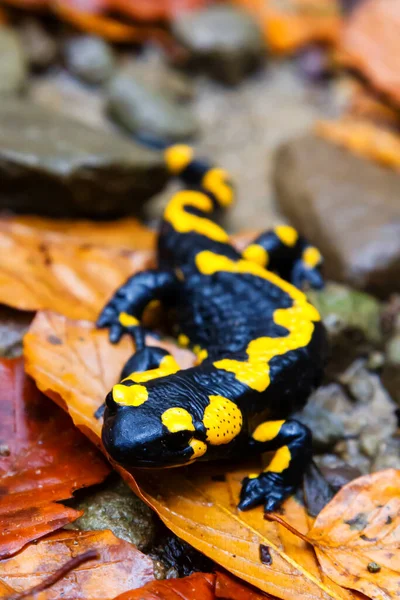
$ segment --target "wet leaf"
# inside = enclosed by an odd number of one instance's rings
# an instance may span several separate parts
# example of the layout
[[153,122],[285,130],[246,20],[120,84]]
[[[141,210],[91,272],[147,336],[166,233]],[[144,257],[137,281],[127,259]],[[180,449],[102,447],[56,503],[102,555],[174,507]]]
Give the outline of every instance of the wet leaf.
[[397,58],[400,50],[400,39],[399,35],[400,19],[400,4],[392,0],[367,0],[359,4],[345,25],[341,38],[340,48],[343,55],[341,57],[345,64],[360,71],[376,89],[388,95],[398,104],[400,100],[400,82]]
[[60,565],[66,563],[72,558],[90,550],[98,552],[99,558],[84,564],[73,571],[40,595],[41,600],[57,600],[61,598],[77,600],[111,600],[117,595],[142,586],[154,579],[152,561],[138,550],[135,546],[114,536],[109,530],[92,532],[66,531],[54,534],[36,544],[32,544],[16,555],[0,562],[0,585],[9,586],[18,593],[29,590],[43,581],[59,569]]
[[95,321],[105,302],[120,285],[132,274],[149,266],[153,259],[154,234],[132,219],[126,219],[116,223],[97,223],[62,221],[24,217],[26,218],[0,219],[0,303],[22,310],[36,311],[42,309],[51,309],[76,319],[84,318]]
[[373,599],[386,600],[399,596],[400,590],[400,470],[390,469],[361,477],[344,486],[330,503],[321,511],[308,535],[309,540],[315,545],[318,558],[325,573],[340,585],[354,589]]
[[109,472],[109,468],[101,456],[76,429],[67,415],[39,392],[33,382],[25,375],[22,359],[0,359],[0,559],[17,551],[30,541],[41,537],[80,517],[80,512],[57,503],[57,501],[69,498],[76,489],[101,482]]
[[334,43],[338,40],[341,23],[341,18],[339,2],[334,0],[235,0],[238,4],[251,11],[260,23],[268,43],[268,48],[273,52],[281,54],[291,54],[308,43],[317,42]]
[[[237,509],[241,481],[247,473],[261,467],[253,464],[236,468],[209,463],[196,465],[183,469],[137,472],[133,475],[116,466],[130,486],[156,511],[167,526],[180,537],[242,579],[271,594],[290,600],[298,599],[300,592],[309,600],[334,598],[349,600],[353,596],[321,576],[314,552],[310,546],[280,526],[265,521],[261,507],[242,514]],[[126,338],[117,347],[109,344],[106,332],[95,330],[91,324],[71,321],[56,314],[38,314],[25,340],[25,352],[28,370],[42,390],[62,405],[66,404],[75,423],[94,439],[100,435],[101,424],[92,416],[117,378],[123,364],[133,349]],[[291,498],[285,505],[285,512],[301,531],[308,532],[308,520],[304,507]],[[175,349],[176,357],[187,366],[191,355]],[[270,564],[263,561],[259,551],[261,545],[269,550]],[[63,339],[57,349],[48,342],[50,334]]]
[[[114,600],[215,600],[216,597],[214,592],[215,584],[215,575],[211,574],[196,573],[187,577],[180,579],[173,579],[150,582],[142,588],[127,592],[119,596]],[[248,600],[244,596],[243,600]]]
[[396,170],[400,170],[400,135],[397,133],[365,119],[349,118],[343,118],[336,121],[319,121],[316,126],[316,130],[317,134],[326,139],[349,150],[355,154],[365,157],[383,165]]

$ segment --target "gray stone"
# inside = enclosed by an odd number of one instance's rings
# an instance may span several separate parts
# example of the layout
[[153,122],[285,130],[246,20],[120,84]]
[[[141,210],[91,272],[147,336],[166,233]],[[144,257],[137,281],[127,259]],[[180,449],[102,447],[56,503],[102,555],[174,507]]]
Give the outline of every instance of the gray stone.
[[118,124],[133,134],[148,137],[154,139],[172,142],[183,140],[193,137],[197,132],[197,124],[192,110],[189,106],[183,105],[172,97],[170,93],[154,89],[139,78],[133,75],[128,71],[121,71],[109,83],[107,93],[107,111],[110,117]]
[[34,69],[42,70],[50,66],[56,60],[58,53],[58,46],[55,38],[50,36],[37,19],[27,18],[21,24],[19,31],[21,40],[26,58],[30,66]]
[[90,84],[104,84],[111,76],[115,68],[115,60],[112,48],[102,39],[95,36],[81,36],[73,36],[65,41],[63,48],[63,53],[66,65],[70,72],[83,81]]
[[322,406],[318,402],[318,393],[316,393],[308,402],[303,410],[293,417],[309,427],[313,434],[313,444],[316,451],[326,451],[330,449],[340,440],[344,438],[345,434],[344,426],[340,419],[334,414]]
[[5,96],[17,94],[21,92],[25,86],[27,74],[27,68],[25,54],[19,37],[13,29],[4,25],[0,25],[0,96]]
[[119,538],[132,543],[141,550],[148,550],[153,541],[155,533],[155,517],[151,509],[130,490],[120,479],[109,483],[99,491],[85,495],[84,499],[75,503],[74,506],[79,510],[83,510],[84,514],[69,527],[88,531],[109,529]]
[[189,65],[204,70],[214,77],[228,84],[237,84],[250,72],[259,65],[265,53],[265,46],[263,36],[258,24],[249,13],[230,6],[217,5],[211,7],[179,14],[173,22],[172,27],[173,33],[181,44],[185,47],[189,54]]
[[312,135],[307,135],[283,145],[277,153],[274,180],[280,207],[293,225],[320,249],[325,259],[327,277],[338,281],[348,282],[353,286],[371,291],[382,296],[400,289],[400,204],[398,200],[400,191],[400,174],[358,157],[347,151]]
[[21,212],[31,212],[56,216],[113,216],[138,212],[147,199],[162,189],[167,177],[161,153],[148,150],[115,135],[98,131],[50,110],[28,102],[12,100],[0,103],[0,208]]

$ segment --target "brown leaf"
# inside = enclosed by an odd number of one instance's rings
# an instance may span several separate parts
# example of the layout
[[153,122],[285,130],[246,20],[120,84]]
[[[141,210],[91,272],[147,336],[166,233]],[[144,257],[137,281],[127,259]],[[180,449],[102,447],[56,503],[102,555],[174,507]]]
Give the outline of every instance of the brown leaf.
[[[322,598],[349,599],[351,595],[321,577],[315,555],[310,546],[280,526],[264,521],[261,507],[245,513],[238,512],[237,506],[241,481],[249,469],[257,469],[257,465],[231,469],[209,463],[182,469],[158,471],[135,472],[135,476],[117,467],[132,488],[156,511],[167,526],[180,537],[235,574],[268,593],[290,600],[298,599],[300,591],[309,600]],[[126,338],[117,346],[109,345],[107,332],[95,330],[91,324],[74,322],[55,314],[38,314],[25,340],[25,351],[28,372],[33,376],[39,387],[56,401],[66,404],[75,423],[89,435],[96,437],[100,435],[101,424],[92,416],[112,385],[116,382],[121,368],[133,348]],[[297,528],[309,531],[305,509],[292,499],[285,506],[290,519],[294,519]],[[48,340],[52,334],[63,340],[61,344],[54,348]],[[269,565],[261,555],[260,546],[267,548],[270,558]],[[177,358],[187,357],[186,353]]]
[[[214,592],[215,584],[215,575],[211,574],[197,573],[181,579],[173,579],[150,582],[142,588],[127,592],[117,597],[115,600],[215,600],[216,597]],[[245,596],[242,600],[248,600]]]
[[0,254],[0,302],[18,309],[33,311],[44,309],[53,309],[71,318],[95,320],[107,299],[130,275],[149,266],[153,260],[154,234],[132,219],[127,219],[114,223],[97,223],[61,221],[31,217],[0,219],[0,246],[3,250]]
[[321,511],[308,535],[309,540],[315,545],[318,558],[325,573],[340,585],[354,589],[373,599],[386,600],[400,596],[400,470],[390,469],[361,477],[344,486],[329,504]]
[[316,130],[317,134],[324,138],[349,150],[355,154],[362,156],[394,169],[400,170],[400,135],[368,120],[352,118],[343,118],[336,121],[319,121],[316,125]]
[[32,381],[25,375],[22,359],[0,359],[0,559],[17,551],[30,541],[41,537],[80,517],[80,512],[55,502],[69,498],[79,488],[101,482],[109,472],[109,468],[101,456],[76,429],[67,415],[39,392]]
[[398,57],[400,50],[400,39],[399,35],[400,21],[400,3],[392,0],[365,0],[355,9],[344,28],[340,46],[343,54],[342,58],[346,64],[359,70],[370,82],[374,87],[388,95],[398,104],[400,100],[400,81],[398,65]]
[[234,0],[241,6],[251,11],[256,17],[264,31],[269,49],[273,52],[281,54],[291,54],[308,43],[315,42],[335,43],[338,39],[341,23],[340,8],[338,0],[286,0],[281,2],[276,0]]
[[138,550],[135,546],[114,536],[109,530],[92,532],[66,531],[54,534],[36,544],[32,544],[16,555],[0,562],[0,583],[7,586],[20,593],[37,585],[56,571],[62,565],[72,558],[89,550],[97,551],[99,558],[77,568],[41,595],[42,600],[58,600],[62,597],[66,600],[110,600],[117,595],[142,586],[154,579],[152,561]]

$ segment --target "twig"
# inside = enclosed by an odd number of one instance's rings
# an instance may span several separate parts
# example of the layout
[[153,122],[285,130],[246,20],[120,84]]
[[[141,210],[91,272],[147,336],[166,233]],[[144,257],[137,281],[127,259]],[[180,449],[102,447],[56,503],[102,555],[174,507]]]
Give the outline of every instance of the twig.
[[264,520],[274,521],[283,526],[292,533],[306,542],[312,544],[311,540],[305,535],[303,534],[291,525],[288,523],[278,515],[274,513],[265,513],[264,518],[266,519]]
[[51,587],[67,575],[73,570],[85,563],[99,558],[99,553],[95,550],[90,550],[69,560],[54,573],[32,588],[24,591],[17,595],[10,596],[5,600],[20,600],[41,592]]

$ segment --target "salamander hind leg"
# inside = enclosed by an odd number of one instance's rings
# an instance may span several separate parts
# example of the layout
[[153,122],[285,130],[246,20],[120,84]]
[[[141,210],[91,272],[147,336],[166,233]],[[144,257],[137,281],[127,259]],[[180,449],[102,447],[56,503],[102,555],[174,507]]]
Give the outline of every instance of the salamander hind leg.
[[275,451],[273,458],[264,471],[259,474],[251,474],[243,480],[240,497],[239,510],[246,510],[264,502],[266,512],[275,510],[284,500],[294,492],[301,481],[304,472],[311,459],[311,445],[312,441],[310,429],[294,419],[284,421],[271,421],[263,423],[256,428],[252,435],[250,442],[253,449],[260,452]]
[[269,231],[264,232],[242,252],[242,257],[256,263],[276,273],[300,288],[306,285],[316,289],[322,288],[324,283],[321,273],[323,260],[319,250],[307,242],[293,227],[286,225],[280,225]]

